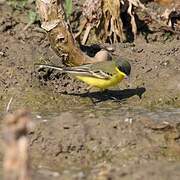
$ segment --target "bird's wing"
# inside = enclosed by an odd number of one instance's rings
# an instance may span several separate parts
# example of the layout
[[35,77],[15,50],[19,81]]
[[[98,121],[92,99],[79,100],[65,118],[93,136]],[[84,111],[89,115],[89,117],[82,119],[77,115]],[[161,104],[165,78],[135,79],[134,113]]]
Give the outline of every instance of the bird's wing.
[[[102,63],[101,62],[93,64],[89,64],[73,67],[61,67],[52,65],[42,64],[37,64],[35,65],[40,67],[38,68],[48,68],[58,70],[67,73],[69,73],[76,76],[87,76],[99,78],[104,79],[109,79],[111,78],[113,73],[112,72],[112,63],[106,62]],[[113,67],[115,68],[114,65]]]
[[101,62],[93,64],[92,65],[91,70],[94,71],[100,71],[102,73],[107,75],[111,77],[112,75],[116,73],[115,68],[116,67],[114,61],[103,61],[105,62]]
[[93,69],[92,66],[92,64],[87,64],[89,65],[85,65],[74,67],[68,67],[64,68],[64,72],[66,72],[74,75],[81,76],[87,76],[99,78],[103,79],[107,79],[111,78],[111,75],[98,68],[97,69]]
[[83,73],[83,75],[95,77],[103,79],[109,79],[113,76],[112,75],[116,73],[115,69],[115,65],[114,61],[102,61],[104,62],[99,62],[92,64],[88,64],[74,67],[64,68],[67,70],[73,71],[72,73],[76,74]]

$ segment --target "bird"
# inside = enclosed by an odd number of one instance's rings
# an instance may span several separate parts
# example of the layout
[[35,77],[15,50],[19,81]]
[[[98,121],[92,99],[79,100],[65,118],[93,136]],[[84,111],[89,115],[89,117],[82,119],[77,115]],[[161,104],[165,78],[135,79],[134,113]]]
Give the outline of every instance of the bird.
[[131,66],[129,62],[127,60],[123,59],[115,59],[111,61],[96,62],[98,63],[90,64],[86,64],[78,66],[72,67],[62,67],[53,65],[43,64],[34,64],[37,66],[41,69],[42,68],[48,68],[57,70],[66,73],[68,73],[74,76],[78,79],[89,85],[89,89],[93,87],[99,88],[101,90],[105,90],[112,86],[114,86],[121,82],[124,78],[128,78],[130,74],[131,70]]

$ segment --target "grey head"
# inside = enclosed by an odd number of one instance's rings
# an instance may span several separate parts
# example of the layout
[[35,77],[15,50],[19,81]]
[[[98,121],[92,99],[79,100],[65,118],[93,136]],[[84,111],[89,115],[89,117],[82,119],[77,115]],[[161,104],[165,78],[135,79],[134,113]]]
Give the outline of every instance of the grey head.
[[126,60],[123,60],[119,59],[121,60],[116,60],[115,63],[119,70],[124,73],[128,76],[129,76],[131,71],[131,67],[130,63]]

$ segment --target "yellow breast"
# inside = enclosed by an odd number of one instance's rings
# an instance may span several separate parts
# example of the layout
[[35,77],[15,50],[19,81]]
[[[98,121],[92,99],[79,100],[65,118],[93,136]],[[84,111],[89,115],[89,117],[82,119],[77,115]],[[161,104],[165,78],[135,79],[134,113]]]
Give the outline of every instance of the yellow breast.
[[109,87],[114,86],[116,85],[124,79],[125,75],[123,72],[119,71],[118,67],[117,69],[116,67],[116,73],[109,79],[103,79],[95,77],[87,76],[77,76],[75,77],[82,81],[88,84],[88,85],[102,89],[107,89]]

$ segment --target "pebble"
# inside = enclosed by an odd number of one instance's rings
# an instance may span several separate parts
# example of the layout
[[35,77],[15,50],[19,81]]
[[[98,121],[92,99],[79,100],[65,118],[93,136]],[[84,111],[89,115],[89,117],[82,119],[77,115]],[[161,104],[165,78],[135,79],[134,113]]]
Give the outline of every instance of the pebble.
[[5,53],[2,51],[0,51],[0,56],[5,56]]
[[36,115],[37,120],[38,119],[41,119],[43,117],[39,115]]
[[129,123],[132,124],[133,119],[131,118],[126,118],[124,121]]

